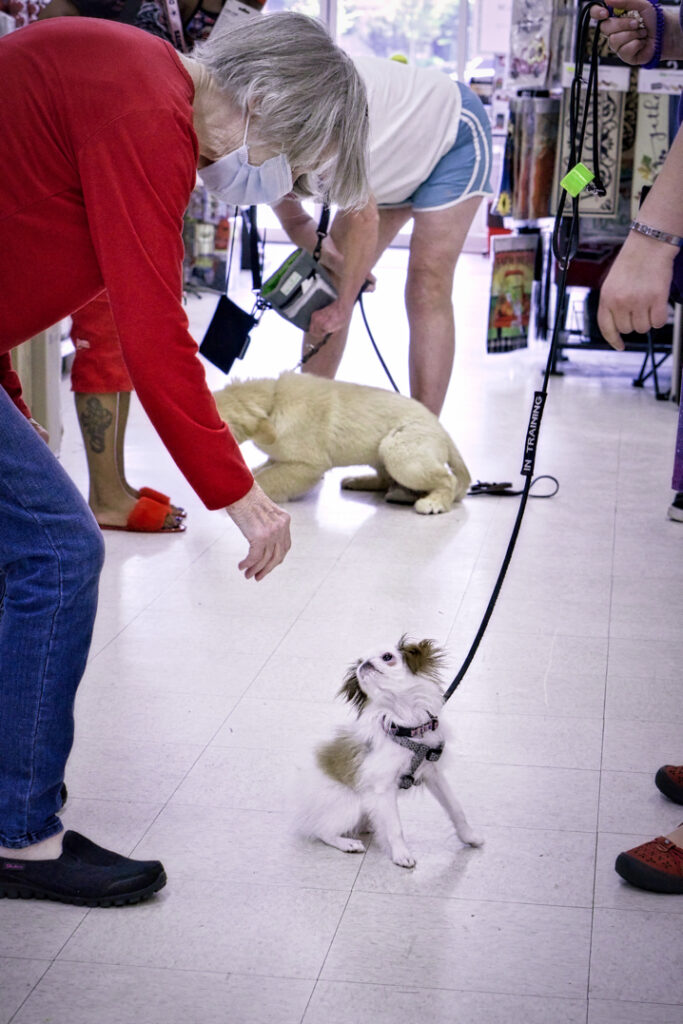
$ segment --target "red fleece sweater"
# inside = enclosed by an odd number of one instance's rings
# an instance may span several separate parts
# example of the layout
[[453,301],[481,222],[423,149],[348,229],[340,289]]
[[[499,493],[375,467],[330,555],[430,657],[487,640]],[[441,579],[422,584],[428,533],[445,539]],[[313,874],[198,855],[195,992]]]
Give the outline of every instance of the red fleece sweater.
[[0,80],[4,85],[0,114],[0,295],[0,355],[73,312],[106,287],[128,370],[142,404],[179,468],[209,509],[227,505],[245,495],[254,481],[230,432],[217,413],[182,305],[182,218],[195,182],[198,148],[192,122],[193,84],[170,45],[138,29],[98,20],[65,18],[38,22],[0,39]]

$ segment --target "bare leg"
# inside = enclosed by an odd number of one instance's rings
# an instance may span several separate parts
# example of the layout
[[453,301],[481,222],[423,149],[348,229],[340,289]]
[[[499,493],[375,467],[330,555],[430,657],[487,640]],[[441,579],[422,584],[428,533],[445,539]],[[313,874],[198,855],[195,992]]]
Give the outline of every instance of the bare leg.
[[414,224],[411,240],[405,298],[410,331],[409,369],[411,396],[417,399],[438,416],[443,406],[453,366],[455,346],[455,330],[452,300],[453,280],[456,264],[481,198],[473,197],[446,209],[434,211],[414,211]]
[[[116,437],[116,464],[119,477],[126,492],[137,501],[140,496],[140,492],[131,486],[126,479],[125,466],[125,437],[130,408],[131,392],[123,391],[118,393],[118,411]],[[185,517],[184,509],[171,503],[171,512],[180,519]]]
[[129,495],[137,500],[139,493],[127,483],[125,471],[125,437],[130,407],[130,392],[118,392],[118,409],[115,444],[116,448],[115,455],[118,476]]
[[[128,487],[123,476],[123,438],[128,411],[130,396],[127,391],[101,394],[75,393],[75,401],[78,419],[84,442],[89,475],[89,504],[97,520],[101,525],[124,526],[137,501],[137,493]],[[167,528],[173,528],[176,524],[175,516],[168,516],[166,522]],[[124,428],[120,427],[121,399],[123,395]]]
[[461,842],[473,846],[482,845],[483,839],[476,836],[467,822],[463,809],[453,792],[448,782],[441,773],[437,772],[425,777],[424,783],[428,789],[447,813],[455,828],[456,833]]

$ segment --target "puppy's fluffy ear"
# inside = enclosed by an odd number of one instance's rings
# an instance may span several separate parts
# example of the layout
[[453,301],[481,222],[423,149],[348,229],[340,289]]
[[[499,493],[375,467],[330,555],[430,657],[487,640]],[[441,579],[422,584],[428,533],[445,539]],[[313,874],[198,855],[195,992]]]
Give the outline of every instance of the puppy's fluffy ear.
[[342,697],[355,707],[360,714],[368,699],[367,695],[362,689],[356,673],[357,665],[349,669],[342,685],[337,694]]
[[428,677],[436,682],[440,682],[440,671],[445,658],[445,653],[433,640],[425,639],[418,642],[410,642],[404,634],[399,643],[398,648],[408,669],[414,674]]

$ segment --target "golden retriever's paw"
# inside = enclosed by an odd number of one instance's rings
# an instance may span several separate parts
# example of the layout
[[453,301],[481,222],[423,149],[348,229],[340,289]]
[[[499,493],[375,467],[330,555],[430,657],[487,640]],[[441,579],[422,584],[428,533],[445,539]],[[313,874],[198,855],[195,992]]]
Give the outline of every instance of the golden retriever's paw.
[[341,482],[341,488],[346,490],[367,491],[377,491],[386,490],[388,485],[386,480],[376,474],[368,474],[366,475],[354,476],[343,478]]
[[415,501],[414,510],[420,514],[427,515],[445,513],[451,510],[452,506],[451,502],[435,494],[429,494]]

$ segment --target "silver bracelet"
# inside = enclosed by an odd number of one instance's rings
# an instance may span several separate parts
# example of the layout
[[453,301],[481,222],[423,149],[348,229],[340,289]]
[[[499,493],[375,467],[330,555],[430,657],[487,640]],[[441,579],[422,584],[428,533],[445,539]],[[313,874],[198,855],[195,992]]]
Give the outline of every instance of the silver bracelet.
[[677,247],[683,247],[683,237],[665,232],[634,220],[630,225],[630,229],[658,241],[664,242]]

